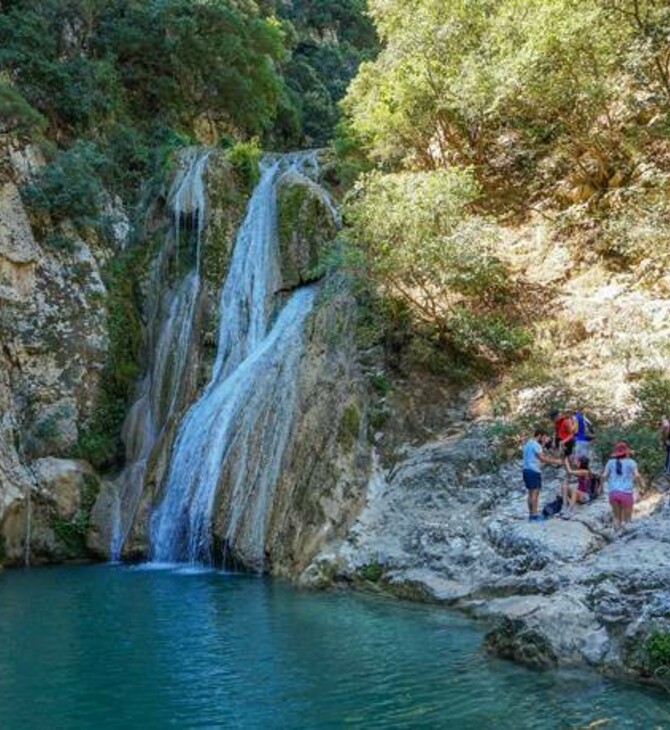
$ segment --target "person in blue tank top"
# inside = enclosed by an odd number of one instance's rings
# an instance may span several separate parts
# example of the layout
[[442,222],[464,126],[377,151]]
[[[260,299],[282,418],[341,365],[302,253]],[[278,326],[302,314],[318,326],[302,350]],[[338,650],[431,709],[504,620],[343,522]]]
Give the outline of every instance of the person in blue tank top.
[[581,458],[591,458],[591,453],[590,443],[593,439],[593,426],[590,420],[586,417],[582,411],[576,410],[573,417],[577,427],[575,438],[575,448],[574,457],[577,462]]
[[539,513],[539,495],[542,485],[541,464],[545,463],[559,465],[563,464],[561,459],[548,456],[544,453],[544,447],[550,440],[549,434],[544,429],[536,429],[533,437],[524,444],[522,451],[523,464],[522,471],[523,478],[527,491],[527,499],[529,514],[529,521],[538,521],[542,518]]

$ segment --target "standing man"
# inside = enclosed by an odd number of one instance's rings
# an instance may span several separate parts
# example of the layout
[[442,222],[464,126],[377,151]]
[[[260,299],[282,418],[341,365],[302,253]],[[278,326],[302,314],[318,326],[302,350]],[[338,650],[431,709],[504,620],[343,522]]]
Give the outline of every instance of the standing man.
[[554,426],[555,431],[554,440],[554,445],[560,456],[571,457],[575,444],[575,440],[576,424],[571,413],[562,411],[555,410],[550,413]]
[[536,429],[533,437],[526,442],[522,449],[523,461],[523,478],[527,491],[528,499],[529,521],[537,521],[541,519],[539,512],[539,496],[542,485],[541,463],[560,465],[562,459],[546,456],[543,448],[550,438],[548,433],[542,429]]
[[577,462],[581,458],[591,459],[590,448],[590,442],[593,438],[594,430],[591,421],[586,417],[582,411],[576,410],[573,417],[573,422],[576,426],[576,430],[574,435],[575,447],[574,455]]

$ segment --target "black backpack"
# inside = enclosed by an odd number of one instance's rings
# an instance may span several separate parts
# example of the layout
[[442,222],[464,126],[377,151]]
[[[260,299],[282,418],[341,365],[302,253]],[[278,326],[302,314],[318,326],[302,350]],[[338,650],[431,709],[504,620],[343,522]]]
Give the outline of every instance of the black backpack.
[[602,491],[601,476],[597,474],[591,474],[589,481],[589,495],[591,500],[596,499],[600,495]]
[[555,499],[544,506],[542,510],[542,515],[546,518],[552,517],[561,512],[563,505],[563,497],[559,494]]

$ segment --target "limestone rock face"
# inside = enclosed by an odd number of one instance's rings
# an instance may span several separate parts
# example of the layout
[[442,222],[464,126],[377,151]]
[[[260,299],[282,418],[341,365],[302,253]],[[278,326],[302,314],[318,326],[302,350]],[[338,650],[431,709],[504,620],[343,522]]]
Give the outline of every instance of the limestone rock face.
[[35,266],[39,253],[26,213],[23,207],[18,189],[10,180],[0,187],[0,300],[16,302],[28,300],[32,296],[35,280]]
[[[313,559],[300,578],[304,584],[320,586],[339,581],[374,587],[401,597],[453,605],[494,624],[485,644],[490,651],[535,666],[587,663],[610,672],[646,674],[645,640],[655,630],[667,630],[670,625],[670,496],[652,492],[637,504],[634,522],[617,535],[612,531],[610,509],[605,497],[580,507],[570,519],[555,518],[539,523],[527,523],[524,491],[517,462],[499,466],[490,460],[486,436],[474,426],[460,436],[407,449],[392,468],[378,466],[367,488],[366,504],[344,540],[334,542]],[[542,500],[549,502],[560,488],[563,471],[546,467]]]
[[[19,188],[44,163],[36,149],[19,145],[12,139],[0,137],[0,351],[0,539],[0,561],[16,562],[22,553],[25,536],[25,498],[28,493],[49,503],[54,495],[50,488],[40,484],[30,463],[33,459],[66,457],[72,453],[78,441],[80,424],[91,415],[97,395],[100,374],[106,362],[108,343],[105,301],[106,293],[100,271],[106,253],[95,240],[85,241],[64,223],[54,233],[67,236],[72,245],[67,250],[48,246],[39,242],[32,229],[28,212],[22,203]],[[47,560],[55,544],[41,520],[50,521],[47,511],[34,510],[32,525],[36,550]]]
[[332,293],[323,295],[308,321],[305,336],[307,344],[299,376],[299,398],[292,439],[287,448],[287,458],[277,487],[266,540],[268,567],[272,572],[293,577],[301,572],[320,549],[330,541],[344,534],[361,507],[366,479],[370,466],[370,456],[367,438],[367,415],[366,396],[357,360],[353,332],[354,302],[343,287],[338,290],[334,282]]
[[80,509],[82,502],[82,493],[86,489],[87,480],[91,479],[96,480],[96,475],[91,465],[84,461],[48,457],[35,460],[33,468],[39,487],[51,494],[59,517],[66,520],[72,520]]

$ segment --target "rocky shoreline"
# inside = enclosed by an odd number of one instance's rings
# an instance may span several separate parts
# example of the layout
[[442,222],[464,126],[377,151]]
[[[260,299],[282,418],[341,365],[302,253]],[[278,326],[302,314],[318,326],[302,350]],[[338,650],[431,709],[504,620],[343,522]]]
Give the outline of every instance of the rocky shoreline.
[[[556,518],[538,523],[528,523],[518,463],[494,464],[484,433],[476,428],[463,435],[406,450],[401,461],[388,470],[378,465],[369,485],[366,505],[345,539],[319,554],[299,579],[303,585],[318,587],[344,584],[379,591],[410,600],[428,601],[453,607],[492,624],[484,645],[495,654],[538,668],[585,664],[610,675],[653,679],[646,650],[649,636],[670,630],[670,501],[668,495],[655,490],[638,501],[633,523],[616,535],[612,529],[609,505],[604,497],[580,508],[570,520]],[[547,469],[542,501],[549,501],[560,486],[563,470]]]

